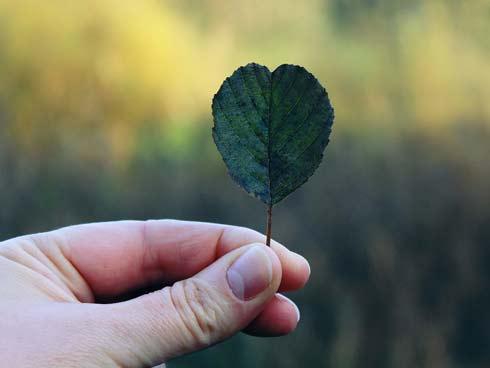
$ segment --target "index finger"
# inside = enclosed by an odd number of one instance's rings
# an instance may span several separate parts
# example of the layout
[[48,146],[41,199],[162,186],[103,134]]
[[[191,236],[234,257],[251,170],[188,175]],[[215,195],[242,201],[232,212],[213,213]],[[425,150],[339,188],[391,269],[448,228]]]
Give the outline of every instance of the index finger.
[[[125,221],[89,224],[69,227],[54,231],[50,235],[60,237],[58,242],[64,254],[88,284],[95,297],[114,297],[132,290],[155,284],[163,286],[192,276],[229,251],[254,242],[265,242],[265,236],[248,228],[218,224],[169,220],[152,220],[150,221]],[[280,259],[283,273],[280,290],[285,291],[298,289],[306,283],[310,273],[307,261],[296,253],[291,252],[273,240],[271,247]]]

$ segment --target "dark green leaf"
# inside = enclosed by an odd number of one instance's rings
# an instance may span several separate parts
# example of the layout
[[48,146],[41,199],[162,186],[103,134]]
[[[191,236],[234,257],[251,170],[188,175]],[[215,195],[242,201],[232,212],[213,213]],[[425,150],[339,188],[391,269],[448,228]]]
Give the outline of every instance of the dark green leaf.
[[218,149],[222,155],[231,177],[249,193],[259,198],[265,203],[271,205],[275,204],[306,182],[320,164],[324,150],[328,143],[334,116],[332,107],[325,90],[314,76],[300,66],[283,64],[271,73],[267,67],[252,63],[238,69],[226,79],[214,97],[212,107],[214,119],[213,137]]

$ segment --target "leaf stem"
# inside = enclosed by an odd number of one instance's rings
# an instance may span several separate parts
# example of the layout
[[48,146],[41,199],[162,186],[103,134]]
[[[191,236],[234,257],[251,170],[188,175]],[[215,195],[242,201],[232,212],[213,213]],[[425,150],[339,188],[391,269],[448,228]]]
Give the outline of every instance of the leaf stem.
[[269,204],[267,208],[267,221],[266,240],[266,245],[269,246],[270,246],[271,237],[272,225],[272,204]]

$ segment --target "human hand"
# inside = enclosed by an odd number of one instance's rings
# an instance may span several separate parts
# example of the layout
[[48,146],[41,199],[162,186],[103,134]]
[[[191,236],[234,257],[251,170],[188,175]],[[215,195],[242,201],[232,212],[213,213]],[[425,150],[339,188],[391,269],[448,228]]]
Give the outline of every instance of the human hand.
[[[163,363],[174,357],[204,348],[227,338],[240,331],[259,336],[276,336],[286,334],[294,330],[300,315],[294,303],[275,292],[296,290],[304,286],[309,276],[309,265],[305,259],[275,242],[269,247],[264,246],[265,236],[249,229],[217,224],[160,220],[147,222],[127,221],[79,225],[48,232],[11,239],[0,243],[0,354],[2,366],[19,368],[26,367],[149,367]],[[158,290],[144,295],[148,289]]]

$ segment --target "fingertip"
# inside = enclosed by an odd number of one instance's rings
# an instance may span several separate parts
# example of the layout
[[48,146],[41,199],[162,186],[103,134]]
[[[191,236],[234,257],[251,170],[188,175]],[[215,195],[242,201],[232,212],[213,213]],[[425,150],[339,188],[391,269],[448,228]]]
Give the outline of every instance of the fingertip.
[[273,298],[259,315],[242,331],[250,335],[262,337],[273,337],[286,335],[294,331],[300,319],[300,313],[298,307],[288,298],[280,294],[275,294],[274,298]]
[[273,276],[272,279],[272,283],[276,285],[275,288],[278,289],[280,285],[282,280],[282,276],[283,268],[280,258],[275,251],[271,249],[272,248],[264,244],[259,242],[250,244],[251,248],[256,246],[261,248],[260,249],[266,253],[270,260],[272,265],[272,272]]
[[[271,246],[266,248],[273,251],[280,262],[281,276],[281,283],[279,289],[281,291],[291,291],[298,290],[306,284],[310,274],[310,269],[308,263],[305,258],[289,250],[283,245],[272,239]],[[256,231],[246,228],[227,225],[222,228],[221,234],[217,242],[217,249],[216,253],[218,258],[235,249],[253,244],[259,244],[266,247],[265,242],[266,239],[264,235]]]
[[299,289],[305,286],[309,279],[311,274],[311,267],[309,263],[306,259],[306,258],[296,253],[293,253],[297,260],[298,270],[297,269],[298,279],[298,284],[296,289]]
[[280,256],[283,266],[283,270],[284,276],[280,287],[280,291],[294,291],[303,288],[309,279],[311,273],[311,269],[308,261],[302,256],[285,248],[281,252]]
[[301,318],[301,314],[299,309],[297,305],[290,299],[281,294],[277,293],[279,294],[276,294],[276,298],[280,299],[281,301],[286,303],[293,307],[294,311],[296,315],[296,323],[298,323],[299,322]]

